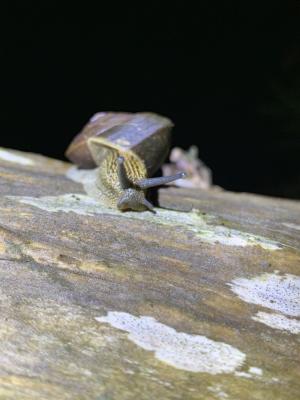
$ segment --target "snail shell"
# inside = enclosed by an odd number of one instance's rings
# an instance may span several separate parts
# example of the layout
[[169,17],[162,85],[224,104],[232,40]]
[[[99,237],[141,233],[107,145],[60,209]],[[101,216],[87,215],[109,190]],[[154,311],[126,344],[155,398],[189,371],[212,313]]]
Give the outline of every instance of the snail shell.
[[124,113],[102,112],[94,115],[79,134],[72,141],[66,152],[66,156],[81,168],[92,168],[98,166],[99,170],[97,185],[109,206],[117,206],[120,210],[131,209],[137,210],[154,209],[145,196],[145,190],[150,187],[157,186],[183,177],[183,174],[177,174],[171,177],[150,178],[160,167],[168,154],[170,143],[171,131],[173,124],[169,119],[153,113]]

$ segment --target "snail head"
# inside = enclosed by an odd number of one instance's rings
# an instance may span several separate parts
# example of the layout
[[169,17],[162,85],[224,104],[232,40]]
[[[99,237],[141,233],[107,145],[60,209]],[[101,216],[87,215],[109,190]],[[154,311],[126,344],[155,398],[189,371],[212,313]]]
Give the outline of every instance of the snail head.
[[117,205],[119,209],[123,211],[127,210],[142,211],[147,209],[155,213],[154,206],[146,199],[145,194],[145,190],[152,187],[156,187],[185,177],[185,173],[181,172],[171,176],[151,178],[146,178],[133,182],[128,178],[124,164],[124,157],[120,156],[117,158],[118,170],[118,178],[123,192],[118,201]]

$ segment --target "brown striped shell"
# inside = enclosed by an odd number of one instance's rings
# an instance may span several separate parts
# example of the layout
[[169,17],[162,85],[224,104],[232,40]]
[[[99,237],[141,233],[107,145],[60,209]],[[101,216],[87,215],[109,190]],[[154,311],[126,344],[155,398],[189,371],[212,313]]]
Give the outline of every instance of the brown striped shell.
[[101,112],[94,115],[79,134],[73,139],[66,152],[66,156],[73,162],[80,167],[85,168],[91,168],[101,165],[107,154],[107,150],[115,150],[121,154],[127,159],[127,153],[134,154],[145,165],[148,176],[152,176],[161,166],[168,153],[170,145],[170,135],[173,124],[169,119],[156,114],[147,112],[141,113]]

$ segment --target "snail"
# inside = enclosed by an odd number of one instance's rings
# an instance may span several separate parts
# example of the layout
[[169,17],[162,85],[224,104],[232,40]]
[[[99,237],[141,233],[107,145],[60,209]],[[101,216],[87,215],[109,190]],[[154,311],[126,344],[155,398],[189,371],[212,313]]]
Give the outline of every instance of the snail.
[[148,210],[153,211],[153,206],[146,197],[146,189],[162,185],[184,177],[184,173],[179,173],[170,176],[152,177],[155,172],[160,168],[169,151],[171,130],[174,125],[169,119],[153,113],[143,113],[101,112],[94,115],[79,134],[72,141],[66,151],[66,157],[80,168],[93,168],[98,167],[98,173],[96,184],[98,189],[108,206],[117,208],[122,211],[129,210],[141,211]]

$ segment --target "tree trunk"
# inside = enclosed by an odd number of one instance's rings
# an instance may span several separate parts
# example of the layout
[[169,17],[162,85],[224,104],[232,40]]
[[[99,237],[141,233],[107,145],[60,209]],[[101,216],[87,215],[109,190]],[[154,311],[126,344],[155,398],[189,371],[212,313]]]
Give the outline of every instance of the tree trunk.
[[95,173],[77,170],[69,164],[36,155],[1,149],[0,154],[0,308],[0,399],[38,399],[123,399],[233,399],[294,400],[299,398],[300,388],[299,342],[300,318],[300,206],[299,202],[216,190],[208,191],[164,188],[159,191],[157,212],[120,212],[106,207],[91,194]]

